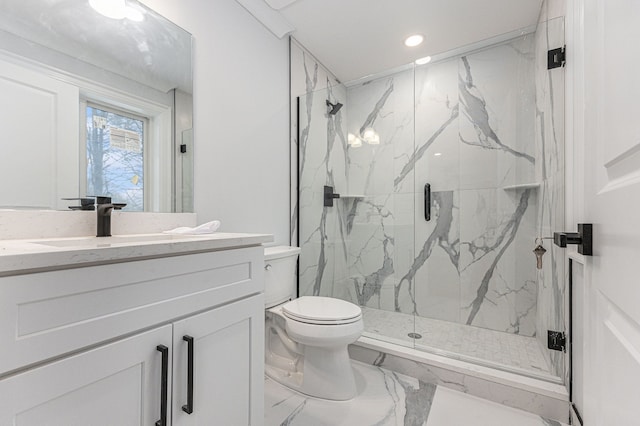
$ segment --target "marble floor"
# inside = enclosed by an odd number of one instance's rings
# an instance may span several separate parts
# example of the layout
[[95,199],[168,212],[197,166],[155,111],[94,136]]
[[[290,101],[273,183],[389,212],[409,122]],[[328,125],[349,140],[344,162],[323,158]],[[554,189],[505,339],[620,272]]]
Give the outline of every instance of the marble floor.
[[430,384],[380,368],[353,361],[358,387],[358,396],[351,401],[341,402],[321,400],[305,396],[282,386],[269,378],[265,378],[265,426],[416,426],[420,425],[431,426],[565,426],[565,424],[449,389]]
[[548,375],[549,369],[536,338],[523,336],[476,327],[463,324],[414,316],[401,313],[362,307],[365,329],[365,336],[395,343],[405,346],[413,347],[414,341],[407,334],[414,331],[423,337],[415,340],[416,348],[438,353],[443,351],[452,353],[470,361],[483,361],[487,364],[494,366],[502,366]]

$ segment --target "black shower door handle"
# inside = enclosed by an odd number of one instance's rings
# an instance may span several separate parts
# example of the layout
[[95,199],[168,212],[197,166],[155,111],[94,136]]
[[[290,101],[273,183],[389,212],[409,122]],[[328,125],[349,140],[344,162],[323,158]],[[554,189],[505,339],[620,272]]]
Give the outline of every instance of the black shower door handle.
[[426,183],[424,187],[424,216],[426,221],[430,221],[431,219],[431,188],[429,183]]

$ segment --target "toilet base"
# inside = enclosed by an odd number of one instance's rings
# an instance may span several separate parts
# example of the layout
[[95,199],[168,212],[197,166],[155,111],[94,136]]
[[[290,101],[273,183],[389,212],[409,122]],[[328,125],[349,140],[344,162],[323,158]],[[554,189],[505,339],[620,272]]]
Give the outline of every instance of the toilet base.
[[300,363],[302,367],[302,372],[291,372],[268,364],[264,366],[267,376],[289,388],[310,396],[324,399],[340,401],[350,400],[356,396],[357,390],[353,370],[346,346],[336,347],[312,347],[306,346],[304,352],[304,356]]

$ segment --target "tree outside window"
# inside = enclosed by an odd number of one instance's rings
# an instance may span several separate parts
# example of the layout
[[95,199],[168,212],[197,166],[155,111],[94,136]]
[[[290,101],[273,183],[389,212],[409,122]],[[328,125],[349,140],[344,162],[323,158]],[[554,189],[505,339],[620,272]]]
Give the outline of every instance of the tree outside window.
[[145,119],[132,116],[105,108],[87,105],[86,112],[87,139],[86,143],[87,161],[87,194],[98,196],[110,196],[114,202],[122,202],[127,204],[126,211],[144,211],[144,151]]

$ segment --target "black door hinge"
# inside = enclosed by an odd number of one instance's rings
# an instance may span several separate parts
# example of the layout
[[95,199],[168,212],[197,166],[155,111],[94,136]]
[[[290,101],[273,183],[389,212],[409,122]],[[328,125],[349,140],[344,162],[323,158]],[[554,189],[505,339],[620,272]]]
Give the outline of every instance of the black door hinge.
[[548,51],[548,70],[564,66],[566,62],[566,46],[554,49]]
[[186,153],[187,151],[187,145],[185,144],[181,144],[180,147],[180,152],[182,153]]
[[566,336],[564,332],[548,330],[548,349],[553,350],[565,352],[566,350]]

